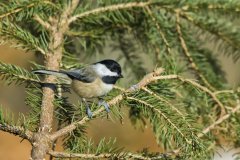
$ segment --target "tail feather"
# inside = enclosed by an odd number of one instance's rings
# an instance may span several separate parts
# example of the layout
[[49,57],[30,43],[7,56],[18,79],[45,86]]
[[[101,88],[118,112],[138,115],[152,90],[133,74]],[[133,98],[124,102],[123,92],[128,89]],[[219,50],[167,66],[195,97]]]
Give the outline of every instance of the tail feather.
[[41,69],[39,70],[33,70],[32,73],[36,74],[49,75],[53,75],[63,80],[64,81],[71,81],[71,80],[68,75],[63,72],[60,72],[52,70],[47,70]]

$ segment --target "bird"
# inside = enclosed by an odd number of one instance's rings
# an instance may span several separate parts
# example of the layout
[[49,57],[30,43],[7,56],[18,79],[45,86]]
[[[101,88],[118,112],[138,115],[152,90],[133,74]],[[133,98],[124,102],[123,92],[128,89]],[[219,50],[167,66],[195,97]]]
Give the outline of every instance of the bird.
[[114,60],[110,59],[105,59],[92,64],[86,66],[82,68],[78,69],[77,68],[68,70],[61,70],[57,71],[53,70],[44,70],[46,69],[33,70],[32,73],[36,74],[53,75],[59,78],[61,78],[68,81],[68,83],[78,96],[82,98],[86,105],[86,112],[89,118],[92,118],[92,113],[86,100],[88,99],[97,98],[99,99],[98,105],[100,106],[104,106],[107,112],[109,112],[109,106],[103,99],[104,96],[113,89],[114,84],[121,78],[123,78],[122,71],[120,64]]

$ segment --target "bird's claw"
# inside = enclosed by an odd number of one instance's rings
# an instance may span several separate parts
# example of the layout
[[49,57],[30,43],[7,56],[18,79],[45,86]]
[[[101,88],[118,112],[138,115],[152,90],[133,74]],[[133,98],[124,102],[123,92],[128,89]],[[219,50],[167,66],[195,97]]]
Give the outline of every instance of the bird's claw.
[[98,104],[99,108],[100,106],[104,106],[104,107],[107,113],[109,113],[110,112],[109,105],[107,102],[103,101],[99,101]]
[[90,118],[91,119],[93,115],[93,114],[89,106],[87,106],[86,112],[88,116],[88,118]]

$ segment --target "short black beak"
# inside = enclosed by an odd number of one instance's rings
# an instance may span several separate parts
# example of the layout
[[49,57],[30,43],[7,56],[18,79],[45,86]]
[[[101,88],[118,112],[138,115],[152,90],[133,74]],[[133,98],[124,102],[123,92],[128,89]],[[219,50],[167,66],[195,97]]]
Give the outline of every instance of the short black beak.
[[119,78],[124,78],[122,74],[121,75],[120,73]]

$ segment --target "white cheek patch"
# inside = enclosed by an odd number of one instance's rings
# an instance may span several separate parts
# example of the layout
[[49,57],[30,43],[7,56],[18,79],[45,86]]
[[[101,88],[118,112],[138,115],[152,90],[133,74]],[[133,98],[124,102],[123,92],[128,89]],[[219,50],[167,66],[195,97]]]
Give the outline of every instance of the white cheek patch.
[[105,65],[99,63],[94,65],[93,64],[93,68],[99,76],[103,77],[104,76],[117,76],[119,75],[115,72],[110,71]]

